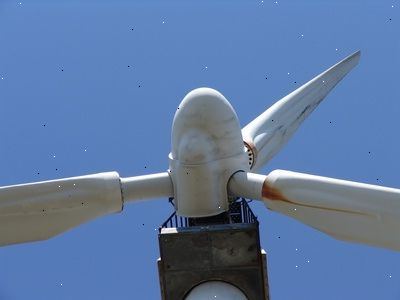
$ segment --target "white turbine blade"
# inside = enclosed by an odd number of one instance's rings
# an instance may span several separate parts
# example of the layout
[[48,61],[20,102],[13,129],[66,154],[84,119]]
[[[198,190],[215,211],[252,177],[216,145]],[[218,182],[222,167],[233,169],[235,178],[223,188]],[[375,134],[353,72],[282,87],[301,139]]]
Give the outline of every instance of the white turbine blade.
[[242,134],[245,142],[253,153],[254,163],[253,161],[252,171],[256,171],[272,158],[286,143],[302,123],[345,75],[358,63],[360,56],[360,51],[358,51],[338,63],[316,77],[280,100],[251,122],[242,129]]
[[400,251],[400,190],[391,188],[348,181],[281,170],[275,170],[267,176],[242,172],[236,173],[232,178],[229,184],[230,192],[236,196],[262,200],[269,209],[285,214],[326,233],[338,239],[367,244]]
[[117,172],[109,172],[70,178],[2,187],[0,187],[0,246],[5,245],[47,239],[99,216],[122,211],[124,202],[128,201],[165,196],[168,197],[173,196],[173,189],[168,173],[164,173],[121,179]]

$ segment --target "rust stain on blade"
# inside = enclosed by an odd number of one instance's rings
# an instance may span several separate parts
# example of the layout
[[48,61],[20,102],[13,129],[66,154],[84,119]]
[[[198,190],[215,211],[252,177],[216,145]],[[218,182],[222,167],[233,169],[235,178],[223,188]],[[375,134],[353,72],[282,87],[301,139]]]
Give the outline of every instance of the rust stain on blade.
[[264,199],[275,200],[279,200],[284,202],[288,202],[293,204],[297,204],[293,202],[286,198],[280,190],[269,185],[266,178],[264,181],[262,189],[262,198]]
[[337,212],[341,212],[359,215],[372,216],[371,214],[362,213],[362,212],[353,211],[342,209],[338,209],[330,208],[322,206],[314,205],[310,205],[299,203],[296,202],[289,199],[277,188],[273,187],[269,184],[267,180],[268,179],[267,177],[264,181],[262,189],[262,198],[267,200],[276,201],[280,201],[288,203],[299,206],[304,207],[319,209]]

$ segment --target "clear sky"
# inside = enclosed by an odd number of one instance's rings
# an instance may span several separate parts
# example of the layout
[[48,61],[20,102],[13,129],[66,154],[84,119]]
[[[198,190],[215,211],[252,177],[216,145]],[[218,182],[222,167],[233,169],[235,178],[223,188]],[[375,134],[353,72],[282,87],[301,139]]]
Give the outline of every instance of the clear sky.
[[[186,93],[195,87],[208,86],[221,91],[235,108],[243,126],[277,100],[341,59],[359,49],[363,52],[360,63],[336,88],[304,124],[283,150],[262,170],[263,174],[278,168],[400,188],[399,125],[400,103],[400,4],[399,0],[365,1],[287,1],[283,0],[207,1],[47,1],[0,0],[0,186],[115,170],[125,177],[167,170],[172,119],[177,106]],[[47,241],[0,248],[0,299],[160,299],[156,261],[158,257],[157,228],[173,210],[165,198],[126,206],[122,213],[101,218]],[[263,205],[255,203],[251,206],[260,219],[262,245],[268,254],[270,292],[273,300],[308,299],[400,299],[400,253],[339,241],[288,218],[266,210]]]

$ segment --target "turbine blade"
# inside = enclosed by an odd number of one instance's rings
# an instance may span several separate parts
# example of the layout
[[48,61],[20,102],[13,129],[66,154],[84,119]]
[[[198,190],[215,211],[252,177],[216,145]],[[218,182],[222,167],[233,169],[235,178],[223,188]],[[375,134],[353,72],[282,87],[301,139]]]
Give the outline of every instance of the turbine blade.
[[400,189],[391,188],[306,174],[280,170],[275,170],[267,176],[242,172],[236,173],[232,178],[229,184],[230,192],[236,196],[262,200],[268,208],[294,218],[302,222],[328,234],[338,239],[381,247],[400,251]]
[[251,122],[242,129],[242,134],[245,142],[252,152],[253,160],[252,171],[258,170],[276,154],[287,142],[301,124],[345,75],[358,63],[360,56],[360,50],[344,59],[280,100]]
[[165,196],[172,196],[173,190],[168,173],[164,173],[121,179],[117,172],[110,172],[48,181],[0,187],[0,246],[31,241],[45,240],[97,217],[108,214],[122,211],[124,202],[135,200]]

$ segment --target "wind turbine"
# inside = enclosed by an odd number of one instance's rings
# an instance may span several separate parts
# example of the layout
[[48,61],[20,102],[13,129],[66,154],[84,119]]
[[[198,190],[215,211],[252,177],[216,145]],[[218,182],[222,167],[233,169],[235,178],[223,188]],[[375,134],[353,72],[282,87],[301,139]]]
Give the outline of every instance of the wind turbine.
[[[257,174],[258,170],[280,151],[301,124],[345,75],[359,62],[360,52],[355,52],[277,102],[241,130],[236,113],[224,96],[217,91],[209,88],[196,89],[187,94],[177,109],[173,122],[168,171],[155,174],[122,178],[116,172],[112,172],[2,187],[0,189],[0,246],[47,239],[95,218],[111,213],[121,212],[126,203],[155,198],[166,197],[171,198],[177,215],[196,220],[220,215],[229,210],[230,203],[239,197],[263,201],[267,208],[289,216],[339,239],[392,249],[400,251],[400,235],[396,232],[400,225],[400,190],[391,188],[281,170],[276,170],[266,175]],[[236,293],[231,287],[226,287],[227,293]]]

